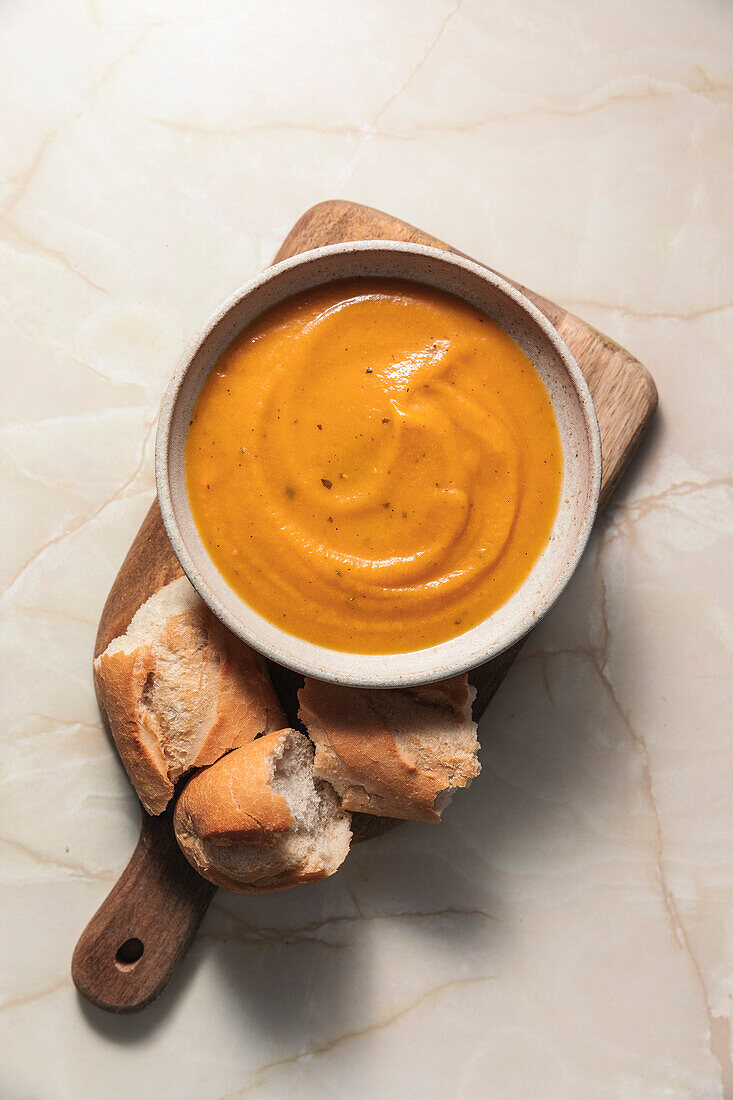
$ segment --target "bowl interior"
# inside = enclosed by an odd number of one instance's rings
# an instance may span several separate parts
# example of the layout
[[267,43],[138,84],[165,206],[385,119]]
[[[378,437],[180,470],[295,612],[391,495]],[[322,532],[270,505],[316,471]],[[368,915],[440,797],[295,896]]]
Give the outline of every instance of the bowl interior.
[[[235,633],[275,661],[318,678],[355,685],[388,687],[422,683],[456,674],[496,656],[524,635],[548,609],[570,576],[586,542],[596,510],[600,481],[600,440],[590,393],[573,357],[545,317],[514,288],[476,263],[426,247],[388,242],[361,242],[322,248],[276,265],[250,282],[228,300],[200,332],[181,363],[163,402],[156,446],[156,473],[162,516],[174,550],[191,582],[219,618]],[[438,645],[415,651],[384,656],[344,653],[318,646],[282,631],[253,610],[230,588],[208,555],[194,523],[186,490],[184,454],[187,430],[195,402],[208,373],[229,343],[261,312],[292,294],[328,281],[360,276],[379,276],[412,279],[458,295],[499,323],[525,352],[541,376],[553,405],[563,450],[563,479],[558,511],[547,546],[523,584],[505,604],[472,630]]]

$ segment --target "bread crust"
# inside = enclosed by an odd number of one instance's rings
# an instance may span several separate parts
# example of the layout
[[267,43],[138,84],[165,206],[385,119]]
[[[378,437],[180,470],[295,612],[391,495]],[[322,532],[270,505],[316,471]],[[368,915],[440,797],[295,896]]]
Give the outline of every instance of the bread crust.
[[316,747],[315,774],[330,783],[337,791],[346,810],[381,816],[439,823],[443,807],[455,789],[466,786],[481,770],[475,755],[479,747],[470,709],[475,692],[464,675],[414,689],[378,690],[348,688],[307,678],[299,694],[300,717]]
[[104,653],[97,658],[94,665],[99,700],[118,751],[130,779],[143,805],[154,816],[164,811],[175,788],[168,777],[168,767],[154,730],[149,728],[146,718],[138,714],[138,703],[154,664],[153,654],[149,647],[141,647],[134,653],[119,652],[112,654]]
[[[185,857],[202,877],[220,887],[240,893],[269,893],[320,880],[331,873],[316,850],[312,853],[308,862],[289,866],[277,850],[277,843],[295,824],[286,799],[272,789],[273,759],[285,740],[291,737],[307,741],[301,733],[285,728],[268,734],[230,753],[191,777],[178,797],[173,818],[176,839]],[[249,870],[236,875],[225,866],[225,854],[229,849],[236,856],[236,845],[249,845],[249,855],[260,847],[262,854],[261,867]]]
[[265,660],[261,655],[239,640],[207,610],[208,622],[212,648],[219,656],[219,682],[216,708],[212,724],[191,766],[199,767],[213,763],[231,749],[253,740],[261,734],[283,728],[284,715],[270,679]]
[[[144,808],[151,814],[160,814],[170,801],[177,780],[192,769],[212,763],[228,751],[284,725],[284,718],[263,658],[229,632],[197,596],[186,579],[182,577],[155,594],[138,613],[156,599],[161,606],[160,619],[147,626],[144,641],[127,634],[113,641],[93,664],[99,699],[120,756]],[[159,679],[165,686],[164,698],[150,701],[150,685]]]
[[174,815],[174,825],[178,836],[179,824],[186,820],[188,831],[196,834],[201,841],[271,844],[270,834],[283,833],[293,825],[293,819],[285,799],[270,789],[271,758],[289,731],[282,729],[270,733],[239,749],[231,752],[190,778],[178,799]]

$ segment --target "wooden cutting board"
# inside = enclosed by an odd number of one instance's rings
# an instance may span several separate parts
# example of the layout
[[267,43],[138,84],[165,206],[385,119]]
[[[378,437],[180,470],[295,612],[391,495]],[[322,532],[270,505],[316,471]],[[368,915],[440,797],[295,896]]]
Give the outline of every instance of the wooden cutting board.
[[[185,953],[216,889],[197,875],[181,855],[174,839],[170,810],[156,819],[143,811],[140,838],[128,866],[82,934],[72,959],[72,977],[80,993],[91,1003],[112,1013],[134,1012],[146,1006],[162,991]],[[615,342],[559,306],[514,282],[552,322],[575,356],[588,383],[596,407],[602,440],[603,470],[600,505],[604,507],[651,421],[658,403],[655,384],[642,364]],[[182,574],[164,531],[157,501],[151,507],[119,571],[102,613],[95,645],[95,656],[102,652],[113,638],[124,633],[135,612],[152,593]],[[275,257],[278,261],[318,246],[352,240],[381,239],[415,242],[455,251],[441,241],[385,213],[355,203],[330,200],[312,208],[297,222]],[[470,674],[477,691],[474,713],[479,718],[505,676],[518,651],[519,645]],[[271,666],[272,677],[289,721],[297,724],[297,691],[302,678],[278,666]],[[354,839],[367,840],[398,823],[363,815],[354,815]]]

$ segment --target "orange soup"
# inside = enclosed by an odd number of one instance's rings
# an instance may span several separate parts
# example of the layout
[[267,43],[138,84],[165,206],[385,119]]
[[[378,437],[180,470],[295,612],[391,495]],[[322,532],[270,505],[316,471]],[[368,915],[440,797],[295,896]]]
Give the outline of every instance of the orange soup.
[[521,584],[547,543],[558,505],[562,471],[561,445],[551,401],[533,365],[506,332],[478,310],[454,296],[407,281],[377,278],[339,281],[298,294],[264,313],[229,346],[212,370],[197,399],[186,442],[187,487],[197,528],[217,568],[245,602],[280,628],[314,643],[351,652],[388,654],[423,648],[465,632],[503,604]]

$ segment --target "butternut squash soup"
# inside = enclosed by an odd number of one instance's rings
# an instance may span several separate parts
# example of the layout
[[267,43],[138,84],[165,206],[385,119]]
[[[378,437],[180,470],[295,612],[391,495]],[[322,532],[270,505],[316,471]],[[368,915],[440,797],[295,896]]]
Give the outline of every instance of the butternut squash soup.
[[329,648],[368,654],[407,652],[447,640],[477,625],[516,591],[546,545],[557,509],[562,475],[561,445],[551,401],[532,363],[501,327],[457,297],[406,280],[366,278],[334,282],[297,294],[267,311],[236,338],[216,363],[197,398],[186,441],[186,479],[194,520],[211,558],[230,585],[256,611],[287,632]]

